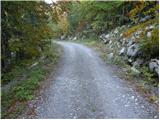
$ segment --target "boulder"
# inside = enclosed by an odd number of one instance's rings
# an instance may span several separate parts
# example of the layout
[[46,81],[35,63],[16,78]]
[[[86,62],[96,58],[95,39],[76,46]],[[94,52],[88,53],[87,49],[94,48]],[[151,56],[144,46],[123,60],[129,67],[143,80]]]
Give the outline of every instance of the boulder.
[[129,46],[127,50],[127,56],[130,57],[137,57],[139,51],[139,47],[138,44],[134,44],[130,46]]
[[109,39],[103,39],[103,40],[105,44],[109,43]]
[[114,55],[113,53],[109,53],[107,56],[107,57],[109,60],[113,59]]
[[147,32],[147,37],[150,38],[151,36],[151,32]]
[[133,40],[129,40],[128,44],[127,45],[128,47],[132,45],[134,43]]
[[146,16],[145,17],[140,19],[139,22],[144,22],[152,17],[153,16],[148,16],[150,15]]
[[114,33],[117,34],[118,33],[118,29],[115,29]]
[[110,39],[109,44],[109,45],[113,43],[112,42]]
[[150,31],[151,30],[155,28],[155,27],[156,26],[152,25],[150,26],[149,27]]
[[100,36],[100,40],[101,38],[102,40],[105,38],[105,34],[101,34]]
[[64,40],[65,39],[65,35],[63,35],[62,37],[61,35],[61,40]]
[[126,49],[125,47],[122,47],[120,51],[119,50],[119,55],[125,55]]
[[119,42],[116,42],[115,44],[119,49],[121,47]]
[[148,26],[144,29],[148,31],[154,29],[156,27],[153,25],[149,25],[151,26]]
[[104,38],[109,39],[110,35],[111,34],[108,34],[104,36],[106,37]]
[[145,29],[145,30],[149,30],[149,26],[148,25]]
[[77,40],[77,37],[74,37],[73,40]]
[[139,30],[134,33],[134,37],[138,39],[140,38],[140,35],[142,31],[140,30]]
[[125,45],[126,43],[126,41],[122,41],[122,45]]
[[131,65],[133,61],[133,59],[129,58],[127,62]]
[[157,59],[151,59],[151,61],[149,63],[149,67],[150,71],[156,73],[158,76],[159,74],[159,60]]

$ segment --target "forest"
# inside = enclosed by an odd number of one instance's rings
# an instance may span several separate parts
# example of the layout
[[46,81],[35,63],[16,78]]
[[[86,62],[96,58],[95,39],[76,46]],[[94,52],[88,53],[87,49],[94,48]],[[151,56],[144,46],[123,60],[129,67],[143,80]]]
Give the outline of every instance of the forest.
[[134,81],[139,87],[140,91],[148,97],[149,101],[157,105],[159,100],[157,92],[159,88],[159,24],[159,5],[158,1],[83,1],[79,0],[71,1],[53,1],[49,3],[46,1],[1,1],[1,84],[2,88],[1,101],[1,118],[18,118],[22,110],[27,107],[28,101],[33,100],[44,82],[53,71],[53,69],[56,71],[63,52],[62,47],[54,41],[68,41],[83,44],[98,49],[101,57],[106,64],[114,64],[126,70],[126,73],[122,75],[127,79],[133,82]]

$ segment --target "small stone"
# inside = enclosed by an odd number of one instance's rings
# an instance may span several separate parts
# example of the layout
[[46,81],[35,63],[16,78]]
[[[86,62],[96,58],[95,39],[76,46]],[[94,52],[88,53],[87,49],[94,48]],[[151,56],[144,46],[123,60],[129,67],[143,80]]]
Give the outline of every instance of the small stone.
[[158,115],[154,116],[155,119],[159,117],[156,116]]
[[132,59],[128,59],[128,62],[131,63],[134,61]]
[[109,60],[113,59],[113,53],[109,53],[111,54],[108,54],[108,58]]
[[119,51],[119,55],[124,55],[125,54],[126,48],[124,47]]
[[109,38],[110,35],[108,34],[104,36],[106,37],[104,38]]
[[128,107],[130,105],[126,104],[125,107]]
[[73,40],[76,40],[77,38],[78,37],[74,37]]
[[118,32],[118,30],[116,28],[114,32],[116,35]]
[[151,36],[151,32],[147,32],[147,37],[150,38]]
[[113,41],[109,41],[109,44],[113,43],[111,42]]
[[134,96],[130,97],[133,99],[134,99]]

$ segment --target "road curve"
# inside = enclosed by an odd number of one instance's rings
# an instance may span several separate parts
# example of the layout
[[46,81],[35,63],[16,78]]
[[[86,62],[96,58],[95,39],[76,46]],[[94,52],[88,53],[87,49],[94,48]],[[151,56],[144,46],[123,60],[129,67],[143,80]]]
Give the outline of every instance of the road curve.
[[46,99],[43,103],[38,106],[36,110],[36,114],[35,118],[62,118],[60,119],[67,118],[107,118],[158,118],[158,112],[153,105],[149,103],[129,86],[125,81],[117,77],[114,73],[110,72],[112,68],[106,66],[98,56],[97,54],[90,49],[82,45],[74,43],[68,42],[58,42],[58,44],[62,45],[64,49],[64,54],[56,75],[52,79],[51,77],[51,82],[47,89],[45,93]]

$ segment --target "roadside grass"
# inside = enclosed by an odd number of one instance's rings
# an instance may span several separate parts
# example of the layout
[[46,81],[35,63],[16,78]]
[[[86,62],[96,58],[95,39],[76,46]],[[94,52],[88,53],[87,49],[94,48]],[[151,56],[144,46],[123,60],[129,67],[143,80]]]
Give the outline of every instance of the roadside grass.
[[[58,60],[60,57],[60,53],[58,49],[59,49],[57,45],[52,43],[50,47],[49,45],[44,54],[46,56],[44,60],[40,61],[39,64],[30,69],[26,69],[24,68],[27,73],[27,75],[24,80],[22,80],[18,81],[18,83],[8,91],[2,91],[1,96],[1,118],[17,118],[20,113],[24,110],[27,104],[27,101],[34,99],[34,98],[36,95],[36,90],[37,92],[41,85],[41,83],[44,79],[45,80],[50,73],[58,62]],[[23,71],[22,72],[24,75]]]

